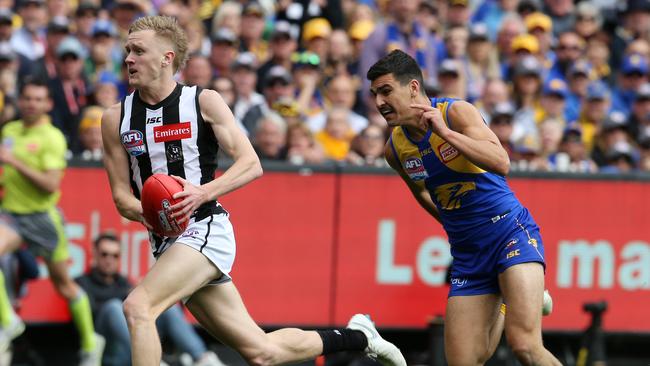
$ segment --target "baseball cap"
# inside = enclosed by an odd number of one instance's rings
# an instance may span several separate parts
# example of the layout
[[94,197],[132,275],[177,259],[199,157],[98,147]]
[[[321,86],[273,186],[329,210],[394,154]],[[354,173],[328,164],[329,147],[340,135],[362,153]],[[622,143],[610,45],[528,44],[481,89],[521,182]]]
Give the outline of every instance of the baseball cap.
[[16,58],[16,54],[13,50],[10,43],[8,42],[1,42],[0,45],[0,61],[11,61],[15,59]]
[[249,15],[260,17],[262,17],[262,19],[265,15],[264,10],[260,4],[256,1],[249,1],[242,9],[242,13],[240,13],[244,16]]
[[21,0],[18,4],[18,8],[21,8],[25,6],[33,4],[41,6],[44,6],[45,4],[45,0]]
[[271,108],[283,117],[296,117],[300,116],[300,108],[296,100],[292,98],[282,97],[272,104]]
[[256,71],[256,59],[255,55],[249,52],[244,52],[239,54],[231,65],[231,69],[235,70],[239,69],[243,69],[252,71]]
[[468,6],[468,0],[448,0],[448,5],[451,6]]
[[650,83],[644,83],[636,90],[635,97],[635,101],[638,100],[644,100],[642,101],[650,100]]
[[628,142],[624,141],[618,141],[612,146],[608,150],[606,155],[609,160],[617,160],[623,158],[627,159],[630,163],[634,161],[634,152],[632,146]]
[[577,142],[581,142],[582,140],[582,130],[579,124],[575,122],[571,123],[569,123],[565,129],[564,129],[562,138],[562,142],[572,141]]
[[67,17],[63,16],[53,16],[47,26],[47,33],[69,33],[70,29],[70,23]]
[[646,0],[629,0],[621,2],[622,8],[621,10],[624,15],[631,12],[650,12],[650,1]]
[[104,19],[97,19],[93,24],[91,28],[91,36],[94,37],[98,36],[103,35],[111,37],[115,36],[117,33],[115,27],[111,21]]
[[276,65],[271,68],[267,73],[264,79],[264,86],[270,86],[279,81],[285,84],[289,84],[293,81],[291,75],[283,66]]
[[515,113],[515,109],[511,102],[500,102],[495,105],[492,114],[492,118],[502,117],[510,117],[514,116]]
[[621,68],[621,72],[626,75],[636,73],[644,74],[644,75],[648,73],[648,61],[642,55],[636,54],[632,54],[624,57],[623,62]]
[[78,58],[82,58],[84,55],[84,49],[82,45],[77,38],[72,36],[68,36],[62,40],[56,50],[56,56],[60,58],[68,54],[72,54]]
[[538,59],[532,55],[528,55],[519,60],[519,62],[515,65],[514,72],[514,76],[527,75],[531,75],[535,76],[540,77],[542,72],[542,65]]
[[536,28],[540,28],[544,31],[547,32],[551,31],[552,27],[552,19],[547,15],[543,13],[539,12],[535,12],[528,15],[524,19],[526,27],[529,32]]
[[485,41],[489,40],[489,31],[485,23],[475,23],[470,27],[469,32],[469,40],[472,41],[474,40],[479,41]]
[[303,27],[303,41],[310,41],[316,38],[328,38],[331,34],[332,28],[329,22],[324,18],[315,18],[306,22]]
[[97,16],[99,12],[100,8],[92,2],[88,1],[82,1],[78,6],[75,12],[76,16],[80,16],[86,12],[89,11],[93,12],[94,15]]
[[228,43],[232,45],[237,44],[237,37],[235,33],[229,28],[221,27],[215,31],[212,35],[211,39],[213,43]]
[[81,120],[79,126],[79,130],[82,131],[89,128],[94,127],[101,127],[101,120],[103,113],[103,108],[96,106],[91,106],[84,109]]
[[274,24],[274,28],[270,38],[273,40],[273,39],[277,39],[281,37],[287,39],[291,39],[295,38],[292,33],[291,30],[291,26],[289,22],[285,21],[278,21]]
[[597,80],[592,82],[587,86],[586,99],[589,100],[599,100],[606,99],[610,97],[610,92],[607,86],[602,80]]
[[558,78],[553,78],[555,79],[551,79],[544,84],[542,91],[543,95],[554,95],[559,96],[563,98],[567,98],[568,94],[568,88],[566,84],[563,80]]
[[138,0],[116,0],[113,4],[113,9],[118,8],[128,10],[130,10],[142,13],[146,13],[146,8],[144,4],[140,1]]
[[10,9],[4,8],[0,8],[0,24],[13,24],[13,19],[14,15],[12,11]]
[[541,10],[542,6],[539,0],[523,0],[521,1],[520,1],[517,7],[517,13],[521,14],[526,13],[530,13],[537,12]]
[[511,45],[512,52],[516,52],[521,50],[525,50],[531,53],[535,54],[539,52],[539,43],[536,37],[532,35],[528,34],[520,34],[513,39]]
[[613,111],[603,120],[601,127],[603,131],[611,131],[616,129],[620,129],[627,130],[628,123],[626,115],[620,111]]
[[572,76],[579,75],[583,75],[587,77],[589,77],[591,74],[592,69],[591,65],[588,61],[584,60],[578,60],[572,64],[569,69],[568,74],[568,75]]
[[373,21],[369,20],[358,20],[353,23],[350,27],[349,32],[349,37],[353,40],[358,40],[363,41],[367,39],[369,35],[374,31],[375,25]]
[[451,74],[455,74],[457,77],[460,73],[458,65],[454,60],[450,59],[444,59],[440,64],[438,70],[438,74],[440,75]]

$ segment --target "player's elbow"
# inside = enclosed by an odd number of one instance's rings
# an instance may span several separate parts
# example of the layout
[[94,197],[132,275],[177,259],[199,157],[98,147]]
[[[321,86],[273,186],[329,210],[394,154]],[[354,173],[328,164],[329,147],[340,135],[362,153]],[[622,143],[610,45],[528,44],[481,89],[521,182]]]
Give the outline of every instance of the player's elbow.
[[510,167],[510,160],[507,154],[504,158],[500,159],[500,161],[496,164],[495,169],[496,173],[501,174],[499,175],[505,176],[509,173]]
[[252,180],[259,178],[263,175],[263,169],[260,160],[259,160],[256,155],[255,158],[251,161],[250,165],[249,170],[250,171],[252,176]]

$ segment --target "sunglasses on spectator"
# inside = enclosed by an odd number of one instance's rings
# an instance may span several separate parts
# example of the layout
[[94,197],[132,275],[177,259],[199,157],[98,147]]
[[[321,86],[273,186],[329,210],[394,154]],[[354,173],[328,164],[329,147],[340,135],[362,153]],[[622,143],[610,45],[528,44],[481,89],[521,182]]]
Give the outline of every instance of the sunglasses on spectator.
[[304,52],[302,53],[297,53],[292,56],[292,61],[294,64],[308,66],[319,67],[320,63],[320,58],[317,54],[309,52]]
[[558,48],[558,50],[566,50],[577,51],[581,51],[581,47],[577,45],[559,45]]
[[362,134],[361,137],[365,139],[372,140],[384,140],[384,136],[380,134]]
[[120,257],[120,253],[118,252],[109,252],[103,251],[99,253],[102,258],[105,258],[110,257],[114,259],[118,259]]

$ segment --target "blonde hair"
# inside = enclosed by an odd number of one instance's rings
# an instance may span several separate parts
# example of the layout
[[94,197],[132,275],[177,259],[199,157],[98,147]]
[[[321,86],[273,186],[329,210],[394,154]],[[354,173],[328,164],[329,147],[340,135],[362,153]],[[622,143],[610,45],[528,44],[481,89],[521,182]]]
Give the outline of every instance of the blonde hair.
[[184,31],[177,22],[176,19],[168,16],[148,16],[137,19],[130,27],[128,34],[135,32],[149,30],[153,30],[157,36],[161,37],[170,41],[173,45],[175,56],[173,62],[173,69],[174,73],[184,66],[188,57],[188,40]]

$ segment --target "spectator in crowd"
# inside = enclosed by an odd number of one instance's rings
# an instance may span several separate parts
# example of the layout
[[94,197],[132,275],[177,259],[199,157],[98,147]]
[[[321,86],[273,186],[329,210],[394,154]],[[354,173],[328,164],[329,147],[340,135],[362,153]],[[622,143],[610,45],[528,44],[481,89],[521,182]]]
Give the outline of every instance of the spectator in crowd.
[[324,18],[315,18],[304,23],[302,35],[302,44],[305,50],[318,55],[320,59],[324,61],[328,59],[329,43],[329,39],[332,33],[332,28],[329,22]]
[[618,174],[629,173],[635,170],[635,157],[636,153],[630,143],[623,141],[619,141],[609,148],[606,154],[607,164],[599,170],[603,173]]
[[98,75],[91,94],[89,98],[89,105],[95,105],[106,108],[118,102],[120,98],[119,92],[122,81],[118,80],[114,74],[110,72],[104,71]]
[[447,4],[446,23],[448,27],[465,26],[469,23],[471,12],[469,5],[469,0],[447,0]]
[[625,50],[625,55],[637,54],[641,56],[646,60],[650,60],[650,40],[645,39],[641,38],[632,41],[628,45]]
[[89,48],[92,43],[91,37],[92,33],[92,27],[98,19],[100,8],[92,1],[86,0],[82,0],[76,8],[74,18],[74,22],[76,29],[74,34],[85,47]]
[[106,20],[100,19],[93,24],[91,31],[91,44],[89,48],[90,52],[89,57],[85,59],[84,72],[87,78],[93,82],[97,82],[100,74],[111,73],[115,79],[121,78],[122,52],[118,48],[118,44],[116,41],[117,32],[112,23]]
[[348,32],[352,47],[352,54],[348,69],[350,73],[358,78],[360,73],[360,60],[364,43],[374,29],[375,25],[374,21],[370,20],[361,20],[353,23],[351,25]]
[[594,138],[609,110],[611,103],[610,93],[605,83],[599,80],[590,83],[587,88],[586,96],[581,108],[581,112],[578,121],[582,133],[583,141],[588,151],[592,151],[594,144]]
[[573,29],[575,22],[575,6],[573,0],[544,0],[544,12],[550,16],[553,22],[553,31],[555,35],[559,35],[569,30]]
[[[527,57],[532,56],[539,61],[539,45],[537,39],[533,36],[529,34],[521,34],[513,39],[511,47],[513,49],[509,59],[502,62],[502,74],[504,79],[512,80],[513,76],[513,70],[521,60]],[[540,70],[541,72],[544,66],[540,63]]]
[[299,0],[295,1],[279,1],[276,10],[276,19],[289,22],[291,25],[292,29],[299,31],[304,28],[307,22],[314,18],[322,18],[326,19],[333,29],[338,29],[342,28],[344,22],[342,9],[340,1],[322,1]]
[[212,23],[211,30],[215,31],[222,28],[227,28],[235,35],[235,39],[239,37],[239,33],[241,29],[241,19],[242,7],[241,3],[234,1],[224,1],[217,8],[212,19]]
[[262,117],[255,127],[253,133],[252,144],[261,160],[272,160],[281,161],[286,160],[287,156],[286,139],[287,126],[285,121],[276,113],[272,112],[266,112]]
[[23,56],[28,62],[33,62],[44,56],[45,52],[45,34],[43,31],[46,27],[48,19],[45,0],[19,0],[17,4],[18,10],[18,14],[22,20],[22,25],[19,29],[15,30],[10,41],[12,46],[16,53]]
[[565,129],[560,145],[558,153],[549,157],[549,163],[552,170],[563,172],[592,173],[598,171],[598,166],[589,157],[588,152],[583,142],[581,131],[578,125],[573,123]]
[[527,15],[524,20],[528,33],[532,35],[537,39],[539,48],[538,52],[540,60],[545,68],[550,68],[553,64],[555,60],[555,54],[551,48],[553,39],[552,28],[552,19],[547,15],[540,12],[537,12]]
[[13,26],[14,14],[10,9],[4,8],[0,8],[0,42],[4,43],[5,42],[10,42],[14,30]]
[[376,125],[370,125],[365,128],[356,136],[352,142],[351,149],[346,158],[346,161],[354,165],[360,166],[383,167],[389,167],[384,157],[384,150],[386,139],[383,129]]
[[212,88],[219,93],[224,101],[232,110],[236,101],[237,96],[234,83],[232,79],[227,77],[216,77],[211,83]]
[[351,41],[347,33],[343,30],[333,30],[329,38],[329,42],[324,74],[326,78],[341,74],[355,74],[351,69],[350,71],[350,66],[353,60],[353,53]]
[[602,80],[611,84],[612,70],[609,63],[610,51],[608,45],[604,42],[598,39],[593,39],[588,44],[586,50],[585,57],[592,66],[593,70],[593,77],[599,80]]
[[198,19],[192,18],[187,24],[184,28],[188,36],[188,50],[189,54],[199,54],[204,56],[208,56],[210,54],[211,44],[209,37],[207,37],[207,32],[204,23]]
[[233,111],[235,118],[242,120],[248,111],[253,107],[264,103],[264,97],[255,91],[255,87],[257,82],[257,77],[256,68],[257,62],[254,54],[249,52],[245,52],[239,54],[231,66],[231,76],[235,86],[235,90],[237,97]]
[[269,58],[265,63],[261,65],[257,71],[258,76],[256,90],[261,93],[264,87],[263,83],[269,70],[274,66],[282,66],[287,70],[291,69],[292,65],[291,57],[298,47],[296,36],[292,33],[290,24],[285,21],[279,21],[275,23],[273,32],[272,32],[269,44],[270,54]]
[[294,87],[293,78],[289,72],[281,66],[274,66],[267,74],[264,81],[264,97],[265,103],[256,105],[250,108],[242,120],[243,125],[251,136],[252,136],[257,124],[264,114],[268,112],[273,104],[281,98],[294,98]]
[[466,98],[466,91],[465,76],[461,68],[459,60],[447,59],[441,62],[438,69],[438,82],[441,96],[455,98]]
[[183,76],[183,80],[186,85],[196,85],[202,88],[209,88],[212,80],[212,71],[209,59],[205,56],[198,53],[195,53],[190,55],[182,72]]
[[549,158],[559,152],[559,150],[563,135],[563,121],[555,119],[546,119],[539,124],[540,142],[540,158],[538,161],[538,165],[537,170],[547,171],[552,169],[549,163]]
[[490,128],[497,137],[499,141],[508,154],[508,156],[512,159],[514,155],[514,149],[515,147],[512,140],[513,128],[513,119],[515,112],[514,106],[508,102],[503,102],[495,105],[494,109],[491,116]]
[[576,4],[576,14],[575,27],[576,33],[582,37],[586,41],[590,41],[592,38],[597,37],[603,24],[603,18],[599,8],[592,2],[584,1]]
[[619,111],[612,111],[605,119],[602,124],[599,132],[596,138],[596,142],[592,151],[591,157],[596,163],[600,167],[606,166],[609,162],[607,154],[612,149],[615,144],[620,142],[629,143],[631,139],[629,135],[629,127],[626,115]]
[[56,51],[56,57],[57,77],[49,79],[49,86],[52,93],[52,97],[54,104],[51,114],[54,124],[61,129],[68,141],[68,147],[74,154],[80,151],[78,136],[79,122],[82,109],[87,105],[90,92],[90,86],[85,78],[83,74],[83,66],[84,50],[82,45],[76,38],[69,36],[60,43]]
[[349,120],[350,110],[345,108],[337,107],[332,107],[327,112],[326,124],[323,129],[315,135],[316,141],[323,147],[326,158],[336,161],[343,161],[346,157],[350,149],[350,145],[354,134],[350,126]]
[[549,71],[548,79],[560,79],[565,81],[570,67],[582,56],[585,47],[585,43],[579,35],[573,31],[563,31],[558,37],[558,43],[556,49],[556,58],[555,62]]
[[632,136],[638,136],[642,127],[644,127],[650,123],[650,83],[645,83],[640,86],[636,92],[635,98],[632,106],[631,113],[629,117],[629,122],[630,132]]
[[639,163],[638,167],[640,171],[648,173],[650,170],[650,127],[646,127],[640,131],[638,140],[639,152]]
[[322,147],[316,142],[312,132],[305,124],[298,123],[290,125],[287,130],[287,158],[289,162],[296,165],[309,164],[318,164],[323,162],[325,158]]
[[497,104],[510,101],[510,93],[507,85],[501,78],[493,78],[487,80],[482,91],[480,100],[475,103],[484,120],[489,124],[491,120],[491,116],[493,112],[494,108]]
[[512,47],[513,41],[516,37],[526,32],[524,24],[521,18],[518,14],[511,13],[504,17],[497,34],[496,46],[499,54],[499,58],[502,63],[511,61],[514,51]]
[[637,91],[641,85],[648,81],[648,74],[650,70],[648,62],[643,56],[636,54],[625,56],[620,70],[617,87],[613,89],[612,98],[612,109],[618,111],[628,114],[631,109]]
[[467,97],[469,102],[474,102],[480,98],[485,87],[487,79],[497,79],[500,75],[500,71],[496,52],[489,40],[488,28],[482,22],[474,25],[470,28],[469,39],[467,46],[467,56],[465,66],[465,75],[467,82]]
[[[363,116],[358,114],[352,110],[355,104],[356,97],[353,79],[348,75],[343,74],[336,76],[328,81],[324,86],[327,107],[335,107],[344,108],[349,110],[349,116],[350,126],[354,133],[358,133],[368,125],[368,119]],[[322,112],[314,116],[307,118],[306,123],[312,132],[316,133],[320,131],[324,128],[326,121],[326,111]]]
[[[93,255],[93,264],[87,273],[75,279],[78,284],[85,290],[89,297],[97,331],[105,337],[107,341],[106,348],[103,356],[102,365],[109,366],[126,366],[131,364],[130,338],[126,320],[122,307],[122,303],[132,289],[132,285],[128,278],[120,274],[121,244],[115,235],[108,233],[102,233],[94,240]],[[205,344],[193,328],[186,320],[180,305],[175,304],[160,315],[156,322],[158,333],[163,339],[169,338],[180,351],[190,354],[196,366],[212,366],[223,365],[214,353],[207,350]]]
[[101,161],[103,153],[103,148],[101,132],[101,120],[104,108],[97,106],[89,106],[84,109],[79,127],[79,136],[81,147],[81,151],[80,155],[83,160]]
[[442,26],[439,15],[439,8],[434,0],[421,0],[418,9],[416,16],[416,21],[422,26],[430,32],[432,36],[436,37],[440,32]]
[[120,38],[122,39],[126,38],[126,35],[131,24],[139,17],[148,14],[151,2],[145,0],[113,0],[110,11],[112,19],[117,29]]
[[17,97],[16,92],[18,85],[18,77],[19,61],[17,60],[18,56],[13,50],[8,42],[0,42],[0,103],[2,107],[0,110],[0,125],[1,125],[8,121],[16,119],[17,113],[17,105],[16,107]]
[[260,4],[255,0],[251,0],[242,7],[240,38],[240,51],[252,53],[256,59],[263,62],[268,59],[268,43],[262,38],[265,25],[265,17],[264,10]]
[[629,43],[636,39],[648,37],[650,30],[650,3],[646,0],[627,0],[621,3],[620,20],[615,31],[611,46],[611,56],[610,63],[612,66],[613,70],[618,70],[620,67],[624,58],[624,53]]
[[458,60],[463,59],[466,55],[469,36],[469,31],[466,26],[455,26],[447,29],[444,39],[444,50],[438,54],[439,60],[450,59],[454,59]]
[[66,16],[58,16],[51,18],[46,29],[46,46],[44,56],[35,61],[34,72],[39,78],[53,78],[57,76],[56,63],[56,51],[61,41],[67,37],[70,33],[70,25]]
[[[416,16],[419,0],[389,0],[388,5],[392,18],[384,23],[377,24],[373,31],[364,43],[362,54],[360,60],[360,77],[363,81],[363,99],[368,98],[369,83],[364,76],[366,72],[375,61],[397,48],[404,50],[416,59],[424,74],[425,81],[435,81],[437,73],[437,49],[431,45],[437,45],[436,38],[416,21]],[[373,103],[368,100],[365,100],[369,110],[374,109]]]
[[228,28],[223,27],[216,30],[211,37],[212,45],[210,55],[210,60],[213,71],[213,76],[230,76],[230,68],[236,57],[237,53],[238,42],[237,35]]
[[541,107],[540,98],[542,86],[542,66],[536,57],[529,55],[520,60],[515,66],[513,70],[513,97],[515,104],[516,112],[514,118],[514,135],[515,140],[519,140],[524,139],[524,136],[533,136],[537,131],[537,121],[542,119],[541,116],[544,112]]
[[540,100],[540,104],[543,112],[538,118],[536,122],[540,122],[545,119],[550,118],[559,119],[565,121],[565,126],[572,121],[568,121],[565,113],[568,95],[569,95],[569,90],[566,82],[559,78],[554,78],[547,81],[544,85],[542,91],[542,96]]
[[580,111],[580,108],[586,96],[589,83],[591,79],[592,71],[591,65],[585,59],[580,59],[573,64],[569,69],[567,76],[567,82],[569,91],[567,94],[565,113],[567,120],[574,121],[578,119]]
[[323,110],[324,102],[320,87],[322,83],[322,71],[321,59],[317,54],[310,52],[303,52],[295,55],[292,72],[296,87],[296,99],[302,114],[306,116],[315,116]]
[[496,1],[482,1],[474,12],[471,19],[473,23],[483,23],[486,25],[488,33],[493,35],[497,33],[499,26],[500,26],[505,15],[511,13],[515,13],[517,9],[518,1],[506,0],[500,0]]

